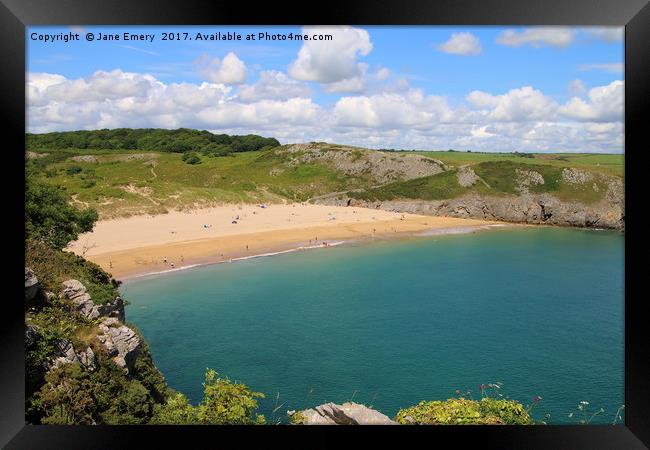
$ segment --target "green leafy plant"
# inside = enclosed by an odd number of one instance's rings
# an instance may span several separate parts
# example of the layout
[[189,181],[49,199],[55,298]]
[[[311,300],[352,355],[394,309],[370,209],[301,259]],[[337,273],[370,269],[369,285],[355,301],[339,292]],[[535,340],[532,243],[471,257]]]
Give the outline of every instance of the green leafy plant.
[[192,406],[184,395],[179,393],[174,394],[164,405],[157,407],[152,423],[157,424],[238,424],[242,425],[265,424],[265,416],[254,413],[258,406],[256,398],[264,398],[264,394],[252,391],[248,386],[230,381],[227,377],[219,377],[217,372],[208,368],[205,375],[204,390],[204,397],[197,407]]
[[77,239],[78,235],[85,232],[91,231],[98,217],[97,212],[92,209],[78,210],[69,204],[66,194],[59,188],[32,177],[28,177],[25,195],[25,225],[27,237],[39,240],[58,249],[62,249],[70,242]]
[[512,424],[525,425],[533,423],[525,407],[521,404],[512,400],[485,398],[478,401],[462,398],[454,398],[444,401],[423,401],[413,407],[402,409],[397,413],[395,420],[401,424],[457,425],[486,424]]

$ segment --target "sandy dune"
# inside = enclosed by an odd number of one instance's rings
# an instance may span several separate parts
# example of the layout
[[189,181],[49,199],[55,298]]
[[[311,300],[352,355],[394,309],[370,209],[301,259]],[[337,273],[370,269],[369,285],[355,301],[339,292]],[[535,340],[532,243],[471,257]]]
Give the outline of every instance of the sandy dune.
[[280,205],[275,204],[264,207],[257,205],[228,205],[189,212],[176,212],[155,216],[139,216],[98,222],[92,232],[83,235],[67,249],[98,264],[117,278],[122,278],[179,268],[191,265],[225,261],[237,258],[298,248],[331,245],[333,241],[377,237],[389,237],[433,229],[458,228],[474,228],[495,223],[477,220],[413,215],[363,208],[299,204]]

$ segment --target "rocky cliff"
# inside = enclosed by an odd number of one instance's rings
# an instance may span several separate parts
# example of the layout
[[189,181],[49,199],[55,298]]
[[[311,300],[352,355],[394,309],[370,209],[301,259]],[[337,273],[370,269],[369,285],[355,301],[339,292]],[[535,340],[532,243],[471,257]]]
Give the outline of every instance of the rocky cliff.
[[25,319],[26,419],[31,424],[142,424],[150,422],[154,409],[165,402],[170,392],[162,375],[153,363],[146,342],[133,326],[125,323],[124,303],[116,288],[118,284],[97,266],[75,255],[59,251],[31,241],[26,248],[26,259],[29,266],[25,268]]
[[625,225],[624,203],[620,201],[605,201],[589,205],[573,201],[563,201],[550,194],[534,194],[529,193],[518,196],[483,196],[474,194],[447,200],[431,200],[401,199],[381,201],[371,201],[356,199],[345,196],[318,200],[318,203],[345,206],[358,206],[398,212],[437,216],[444,216],[502,221],[515,223],[552,225],[623,230]]
[[[85,334],[94,334],[97,340],[103,346],[99,349],[105,352],[127,374],[132,370],[137,356],[141,348],[141,339],[135,331],[123,324],[125,316],[123,301],[118,295],[114,300],[103,305],[95,305],[85,286],[78,280],[67,280],[62,283],[62,295],[58,296],[51,292],[41,290],[37,277],[31,269],[25,267],[25,297],[29,302],[41,296],[51,301],[55,299],[63,300],[66,308],[70,314],[74,314],[84,319],[93,320],[91,328]],[[70,340],[64,339],[59,339],[54,342],[55,349],[45,367],[46,371],[70,363],[79,363],[89,370],[93,370],[95,366],[95,353],[90,344],[84,348],[76,348]],[[26,341],[28,348],[40,331],[40,326],[27,323],[26,328]]]
[[[385,190],[378,189],[362,191],[351,191],[345,194],[326,196],[315,199],[315,203],[366,207],[399,212],[438,216],[445,216],[491,220],[530,224],[540,224],[625,230],[625,207],[624,184],[622,178],[570,168],[558,169],[545,177],[535,169],[524,170],[516,166],[506,167],[495,182],[512,183],[510,192],[492,186],[469,166],[463,166],[450,172],[456,175],[448,181],[454,184],[446,192],[457,194],[444,198],[426,198],[437,185],[423,183],[413,185],[394,183]],[[553,184],[554,190],[545,191],[549,184]],[[583,201],[578,198],[589,199]]]

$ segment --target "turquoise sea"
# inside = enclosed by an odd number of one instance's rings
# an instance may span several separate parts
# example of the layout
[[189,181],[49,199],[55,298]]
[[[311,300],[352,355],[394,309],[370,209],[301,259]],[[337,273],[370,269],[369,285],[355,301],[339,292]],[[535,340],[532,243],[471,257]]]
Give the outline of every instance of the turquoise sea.
[[544,398],[533,410],[534,418],[552,423],[574,423],[584,415],[576,409],[579,401],[589,401],[587,418],[602,407],[606,411],[594,417],[591,423],[611,423],[624,398],[624,235],[615,232],[539,227],[482,231],[473,234],[418,237],[339,246],[207,266],[131,280],[120,288],[128,302],[125,319],[138,327],[150,345],[153,358],[171,387],[187,395],[194,404],[201,400],[203,375],[208,366],[267,395],[259,404],[269,423],[286,418],[286,410],[309,408],[328,401],[339,403],[353,399],[393,416],[399,410],[425,400],[446,399],[468,391],[479,399],[479,384],[503,383],[498,393],[528,405],[534,395]]

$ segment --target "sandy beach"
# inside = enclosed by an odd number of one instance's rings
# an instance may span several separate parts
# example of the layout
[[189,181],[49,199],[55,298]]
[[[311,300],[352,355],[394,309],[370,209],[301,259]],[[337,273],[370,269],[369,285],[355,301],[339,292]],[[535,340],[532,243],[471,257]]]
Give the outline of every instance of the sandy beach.
[[228,205],[186,212],[175,212],[154,216],[138,216],[97,222],[92,233],[86,233],[70,245],[68,249],[98,264],[116,278],[121,279],[203,264],[223,262],[260,255],[302,249],[328,248],[344,241],[373,238],[387,238],[436,230],[454,232],[470,231],[497,224],[489,221],[404,214],[374,209],[304,204],[273,205]]

